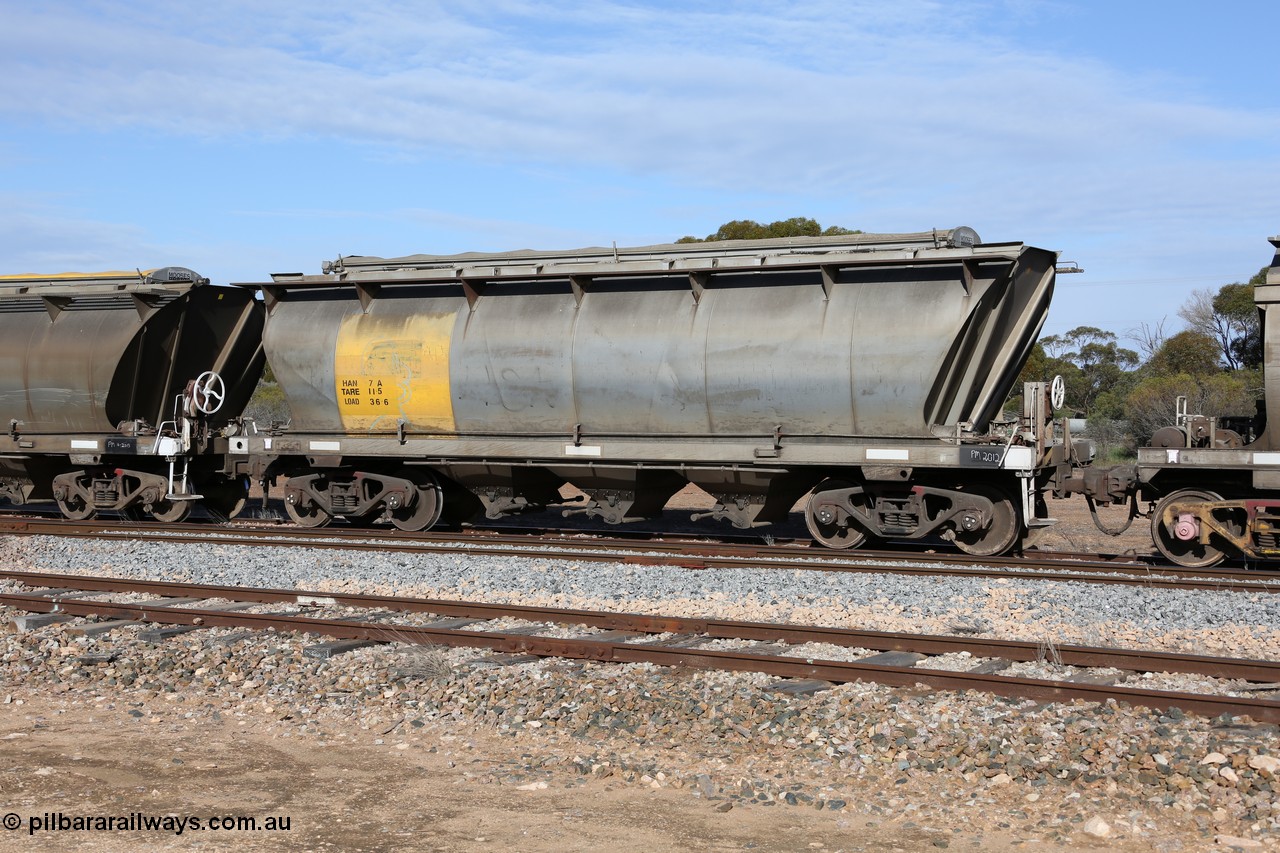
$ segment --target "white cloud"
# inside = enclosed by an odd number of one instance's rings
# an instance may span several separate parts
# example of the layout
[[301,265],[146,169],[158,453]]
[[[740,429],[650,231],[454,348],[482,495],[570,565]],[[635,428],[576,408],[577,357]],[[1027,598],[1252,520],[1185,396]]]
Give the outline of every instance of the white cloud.
[[[548,224],[537,224],[494,217],[475,217],[437,209],[414,207],[360,211],[321,209],[278,208],[267,211],[255,210],[232,211],[233,215],[268,220],[286,220],[291,223],[310,222],[337,223],[345,228],[357,223],[377,225],[381,223],[398,229],[417,228],[430,233],[433,239],[444,244],[451,244],[464,235],[463,239],[480,240],[482,245],[502,247],[498,250],[555,246],[581,246],[591,239],[589,233],[581,229],[563,228]],[[512,239],[527,241],[525,246],[508,245]],[[422,248],[414,253],[432,253],[431,248]],[[366,253],[370,250],[356,246],[351,249]]]
[[[40,199],[4,192],[0,197],[0,233],[4,233],[5,257],[5,274],[75,272],[92,272],[156,266],[157,248],[147,243],[144,229],[136,226],[104,222],[81,216],[63,207],[61,199]],[[177,258],[164,263],[179,263]]]
[[0,42],[0,112],[11,118],[206,135],[317,136],[532,162],[580,162],[689,179],[710,186],[734,186],[747,175],[758,189],[870,194],[921,181],[1012,188],[1038,176],[1047,162],[1059,171],[1111,171],[1110,183],[1155,154],[1193,164],[1198,146],[1280,138],[1280,116],[1181,102],[1094,62],[1067,59],[1001,42],[946,3],[802,3],[779,15],[773,4],[695,5],[691,11],[615,3],[505,3],[475,11],[468,4],[384,4],[369,9],[309,4],[214,4],[196,9],[144,2],[101,6],[99,16],[54,3],[9,10]]

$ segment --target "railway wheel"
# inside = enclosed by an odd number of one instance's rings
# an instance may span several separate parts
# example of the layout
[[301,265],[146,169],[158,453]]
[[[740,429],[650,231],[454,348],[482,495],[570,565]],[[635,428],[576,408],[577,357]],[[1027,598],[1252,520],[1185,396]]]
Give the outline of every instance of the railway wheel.
[[1227,557],[1227,551],[1214,545],[1200,543],[1200,522],[1189,514],[1181,517],[1175,515],[1170,529],[1162,522],[1167,509],[1172,505],[1182,503],[1214,502],[1222,500],[1221,496],[1213,492],[1194,489],[1183,489],[1167,495],[1158,502],[1152,515],[1152,535],[1154,543],[1161,554],[1174,563],[1188,568],[1208,568],[1220,563]]
[[988,486],[976,486],[966,491],[984,497],[993,503],[994,512],[989,525],[982,529],[971,531],[956,530],[954,541],[959,549],[972,556],[987,557],[999,555],[1008,551],[1016,543],[1020,525],[1017,512],[1012,499],[1004,491]]
[[[818,486],[806,505],[805,514],[806,526],[816,541],[829,548],[840,550],[855,548],[866,542],[871,534],[847,512],[836,504],[844,501],[834,496],[824,496],[829,492],[838,492],[855,488],[850,483],[838,480],[826,480]],[[865,509],[871,499],[864,493],[852,495],[847,499],[858,508]]]
[[293,522],[301,527],[310,528],[317,528],[326,526],[333,520],[333,516],[317,505],[313,504],[304,507],[300,507],[286,500],[284,504],[287,514]]
[[414,483],[416,487],[415,498],[410,506],[391,509],[390,514],[392,522],[398,529],[406,531],[419,531],[429,529],[440,519],[444,504],[441,486],[435,476],[425,471],[409,471],[401,473],[401,477]]
[[186,520],[191,513],[193,501],[174,501],[162,500],[152,505],[150,512],[153,518],[163,523],[179,523]]
[[97,513],[95,508],[89,505],[82,499],[77,496],[72,496],[64,500],[56,500],[60,511],[67,519],[75,521],[83,521],[95,518]]

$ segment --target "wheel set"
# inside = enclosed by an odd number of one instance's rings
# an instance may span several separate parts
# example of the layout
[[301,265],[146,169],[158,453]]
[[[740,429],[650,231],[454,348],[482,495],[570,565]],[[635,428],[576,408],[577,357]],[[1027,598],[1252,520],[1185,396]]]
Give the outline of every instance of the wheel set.
[[973,556],[988,557],[1006,553],[1017,544],[1022,526],[1014,501],[1005,491],[997,486],[982,484],[953,489],[904,484],[891,489],[874,489],[838,479],[828,479],[815,488],[804,509],[806,526],[816,541],[830,549],[845,550],[892,538],[915,539],[936,535],[953,542],[957,548]]

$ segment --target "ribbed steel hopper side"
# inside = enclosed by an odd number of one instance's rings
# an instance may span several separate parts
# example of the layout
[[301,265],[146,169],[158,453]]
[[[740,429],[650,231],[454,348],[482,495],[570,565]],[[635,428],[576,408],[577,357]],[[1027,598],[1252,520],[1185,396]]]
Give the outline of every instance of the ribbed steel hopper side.
[[1016,263],[1005,268],[970,267],[976,273],[986,268],[993,275],[990,284],[976,301],[956,334],[925,408],[925,420],[938,425],[950,425],[967,422],[979,433],[999,414],[1032,350],[1047,317],[1055,281],[1056,252],[1028,248],[1020,254]]
[[123,421],[142,420],[154,425],[172,416],[173,400],[193,377],[206,370],[219,370],[228,386],[228,399],[213,420],[216,427],[239,414],[251,394],[263,362],[260,341],[264,312],[252,293],[235,288],[213,287],[190,269],[171,267],[144,273],[74,274],[0,277],[0,423],[7,426],[16,421],[22,435],[112,433]]
[[569,251],[341,259],[326,276],[283,275],[262,286],[269,310],[264,342],[299,432],[378,434],[406,431],[439,435],[604,435],[660,438],[773,434],[824,441],[884,437],[931,438],[965,423],[980,431],[1000,408],[1044,322],[1053,285],[1055,253],[1014,243],[981,245],[969,228],[942,232]]

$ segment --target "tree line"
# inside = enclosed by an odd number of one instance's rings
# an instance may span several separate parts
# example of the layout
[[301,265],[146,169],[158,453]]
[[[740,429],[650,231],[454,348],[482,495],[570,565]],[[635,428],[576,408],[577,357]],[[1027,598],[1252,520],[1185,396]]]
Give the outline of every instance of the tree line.
[[1016,387],[1019,394],[1022,383],[1062,374],[1066,384],[1066,409],[1089,420],[1091,433],[1104,445],[1137,447],[1147,442],[1155,431],[1174,422],[1176,397],[1186,395],[1190,412],[1221,416],[1250,416],[1256,412],[1256,400],[1262,396],[1262,339],[1258,313],[1254,303],[1254,287],[1266,282],[1267,266],[1247,281],[1194,291],[1177,313],[1186,328],[1174,334],[1165,334],[1165,320],[1125,331],[1135,348],[1124,347],[1114,332],[1083,325],[1061,335],[1044,336],[1035,346]]
[[685,236],[678,239],[677,243],[711,242],[715,241],[780,238],[807,236],[812,237],[862,234],[861,230],[852,230],[837,226],[830,226],[824,229],[817,221],[811,218],[796,217],[764,224],[751,220],[734,220],[723,224],[713,233],[704,238]]

